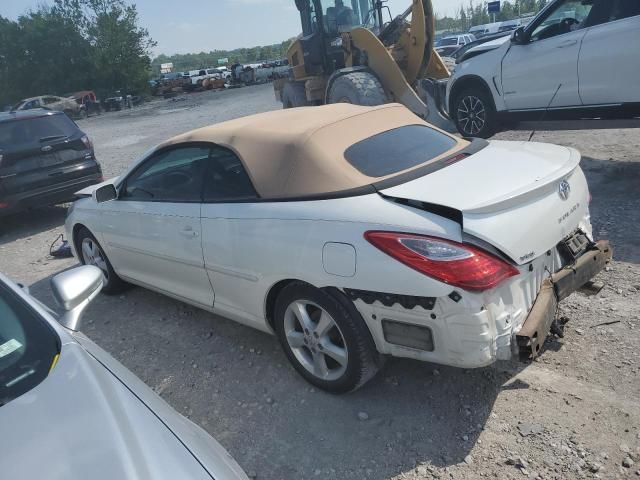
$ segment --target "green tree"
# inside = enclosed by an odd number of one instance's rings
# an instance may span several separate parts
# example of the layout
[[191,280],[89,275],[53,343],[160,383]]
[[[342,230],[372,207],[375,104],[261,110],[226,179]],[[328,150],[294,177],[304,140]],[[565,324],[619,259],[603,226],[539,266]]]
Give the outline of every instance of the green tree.
[[5,105],[27,97],[45,94],[60,94],[83,89],[93,89],[102,95],[115,89],[123,89],[129,92],[142,92],[146,89],[150,68],[150,50],[155,44],[145,29],[138,26],[136,6],[126,4],[123,0],[55,0],[52,7],[41,6],[20,16],[16,22],[0,17],[0,104]]
[[129,5],[123,0],[55,0],[53,11],[73,22],[78,30],[82,32],[92,47],[90,56],[94,74],[94,89],[103,95],[115,89],[121,89],[127,92],[140,92],[146,89],[151,64],[150,51],[157,44],[151,39],[147,30],[138,26],[138,15],[135,5]]

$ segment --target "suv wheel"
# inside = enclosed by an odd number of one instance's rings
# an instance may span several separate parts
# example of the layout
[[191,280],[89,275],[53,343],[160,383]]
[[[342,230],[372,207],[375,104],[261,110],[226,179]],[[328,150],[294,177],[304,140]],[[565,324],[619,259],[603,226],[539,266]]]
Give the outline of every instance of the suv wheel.
[[280,342],[289,360],[297,371],[310,383],[324,390],[334,393],[343,393],[355,390],[363,385],[377,373],[379,365],[379,356],[368,328],[360,315],[348,301],[304,283],[296,282],[286,286],[277,299],[275,309],[275,329]]
[[497,117],[493,101],[484,89],[474,87],[463,91],[457,96],[454,102],[453,116],[457,127],[460,133],[466,137],[473,137],[488,138],[494,134],[497,130]]

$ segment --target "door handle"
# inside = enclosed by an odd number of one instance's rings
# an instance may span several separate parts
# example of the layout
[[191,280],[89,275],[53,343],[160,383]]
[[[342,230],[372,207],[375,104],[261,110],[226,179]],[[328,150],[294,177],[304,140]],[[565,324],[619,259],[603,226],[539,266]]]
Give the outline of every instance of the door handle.
[[182,229],[180,233],[184,236],[188,238],[194,238],[199,236],[199,233],[192,228],[194,227],[188,226],[187,226]]
[[577,40],[569,40],[559,45],[555,48],[566,48],[573,45],[577,44]]

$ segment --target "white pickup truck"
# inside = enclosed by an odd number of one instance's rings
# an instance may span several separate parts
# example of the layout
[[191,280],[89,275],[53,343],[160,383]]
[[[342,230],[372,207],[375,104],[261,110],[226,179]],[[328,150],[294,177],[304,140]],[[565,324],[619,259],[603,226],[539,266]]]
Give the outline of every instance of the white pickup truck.
[[640,72],[640,0],[554,0],[525,27],[518,28],[511,36],[478,46],[479,51],[468,50],[447,83],[445,105],[440,106],[447,111],[461,133],[468,137],[488,137],[495,133],[506,120],[533,120],[555,118],[623,118],[640,115],[640,90],[637,85]]
[[196,70],[189,71],[189,75],[191,84],[191,88],[195,89],[196,88],[202,85],[203,81],[206,79],[215,79],[228,78],[231,73],[227,74],[226,68],[208,68],[204,69]]

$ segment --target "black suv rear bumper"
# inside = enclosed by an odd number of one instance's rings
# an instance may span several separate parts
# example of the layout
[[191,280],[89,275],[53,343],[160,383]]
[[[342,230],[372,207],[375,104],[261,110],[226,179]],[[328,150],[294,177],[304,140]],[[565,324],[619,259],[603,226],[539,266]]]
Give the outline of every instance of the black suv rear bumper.
[[103,179],[101,171],[96,173],[69,181],[49,186],[36,190],[5,196],[0,193],[0,217],[32,208],[54,205],[71,201],[75,198],[75,192],[87,187],[101,182]]

